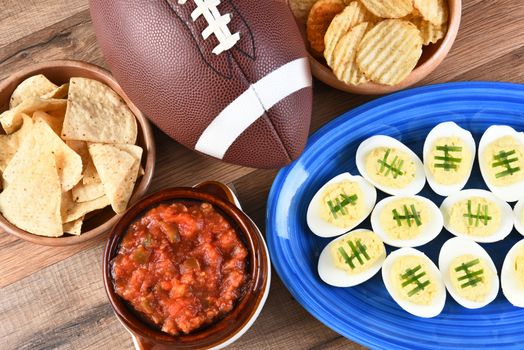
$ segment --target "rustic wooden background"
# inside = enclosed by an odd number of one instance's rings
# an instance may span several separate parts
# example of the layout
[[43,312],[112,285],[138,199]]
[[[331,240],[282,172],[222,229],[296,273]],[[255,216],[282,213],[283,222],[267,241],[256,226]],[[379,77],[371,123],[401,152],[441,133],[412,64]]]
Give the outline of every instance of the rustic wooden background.
[[[101,257],[105,236],[78,246],[59,248],[34,245],[0,232],[0,349],[133,349],[130,337],[117,321],[106,299],[101,276]],[[86,0],[0,0],[0,80],[21,68],[36,62],[57,59],[78,59],[105,66],[93,32]],[[450,54],[440,67],[420,84],[429,84],[448,81],[485,80],[524,82],[524,6],[520,0],[464,0],[462,23],[457,40]],[[155,191],[169,186],[192,185],[196,182],[210,179],[219,180],[234,186],[247,213],[264,229],[265,200],[276,171],[257,170],[229,165],[199,156],[185,149],[155,129],[158,152],[157,171],[150,191]],[[266,307],[252,328],[230,349],[362,349],[360,345],[350,342],[324,326],[306,312],[292,297],[275,274]],[[343,112],[372,99],[339,92],[315,80],[315,91],[312,131]]]

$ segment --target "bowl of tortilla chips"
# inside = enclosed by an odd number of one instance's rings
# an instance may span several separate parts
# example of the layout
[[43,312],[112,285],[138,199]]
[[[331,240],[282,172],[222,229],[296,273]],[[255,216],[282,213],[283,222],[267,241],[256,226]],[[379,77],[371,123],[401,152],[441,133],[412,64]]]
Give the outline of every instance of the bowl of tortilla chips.
[[130,205],[145,194],[152,179],[155,163],[155,146],[150,124],[145,117],[129,99],[112,76],[100,67],[83,62],[63,60],[37,64],[19,71],[0,83],[0,229],[21,238],[38,244],[58,246],[76,244],[93,238],[109,230]]

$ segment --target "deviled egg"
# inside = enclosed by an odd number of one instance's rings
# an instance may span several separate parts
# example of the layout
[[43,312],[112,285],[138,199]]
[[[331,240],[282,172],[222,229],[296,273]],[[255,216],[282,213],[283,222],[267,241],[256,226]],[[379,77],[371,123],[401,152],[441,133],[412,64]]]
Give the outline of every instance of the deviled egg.
[[371,223],[373,231],[380,236],[385,243],[395,247],[416,247],[427,243],[434,239],[441,231],[443,227],[443,220],[442,215],[439,209],[433,202],[426,198],[419,196],[392,196],[384,199],[377,204],[374,209],[371,216]]
[[512,127],[506,126],[495,125],[488,128],[484,133],[480,141],[478,156],[480,169],[485,182],[490,190],[497,196],[503,200],[509,202],[517,201],[521,197],[524,190],[524,133],[515,131]]
[[362,222],[371,212],[376,202],[376,189],[361,176],[354,176],[348,173],[342,173],[329,181],[319,189],[313,197],[308,207],[306,217],[307,223],[312,232],[321,237],[332,237],[340,235],[352,229]]
[[382,135],[378,135],[369,138],[361,143],[358,148],[356,154],[356,165],[361,175],[375,186],[384,192],[393,195],[414,195],[421,191],[425,184],[425,179],[424,168],[422,162],[413,151],[399,141],[391,137]]
[[445,287],[440,272],[433,262],[423,253],[412,248],[402,248],[391,253],[384,262],[382,269],[382,276],[386,288],[396,303],[406,311],[416,316],[427,318],[439,315],[443,309],[445,303],[446,297]]
[[524,307],[524,239],[515,244],[508,253],[503,264],[501,275],[503,293],[511,304],[518,307]]
[[510,233],[513,227],[513,215],[512,210],[509,204],[498,198],[490,192],[484,190],[474,189],[467,189],[459,192],[445,199],[440,207],[444,220],[444,226],[448,231],[456,236],[468,238],[478,242],[490,243],[502,240]]
[[330,242],[323,250],[320,256],[318,264],[318,272],[321,279],[328,284],[338,287],[349,287],[357,285],[366,281],[375,275],[380,269],[386,257],[386,253],[384,245],[382,241],[376,234],[369,230],[359,229],[348,233]]
[[469,239],[458,237],[454,237],[445,242],[441,249],[439,256],[439,267],[443,276],[444,282],[451,296],[461,305],[470,309],[474,309],[482,307],[490,303],[496,298],[499,288],[499,281],[496,268],[492,260],[488,254],[480,245]]
[[513,210],[514,216],[514,226],[517,231],[522,235],[524,235],[524,199],[520,199],[516,204]]
[[471,133],[467,130],[463,129],[453,122],[444,122],[434,127],[427,136],[423,150],[424,168],[428,182],[433,191],[442,196],[448,196],[459,191],[464,187],[470,176],[472,169],[476,151],[475,142]]

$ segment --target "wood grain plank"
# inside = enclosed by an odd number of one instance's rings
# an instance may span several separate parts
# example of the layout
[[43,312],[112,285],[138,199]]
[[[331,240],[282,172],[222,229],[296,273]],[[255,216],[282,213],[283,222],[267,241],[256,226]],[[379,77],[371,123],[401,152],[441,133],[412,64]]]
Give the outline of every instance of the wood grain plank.
[[[88,250],[43,270],[36,274],[0,290],[0,313],[5,321],[0,323],[0,337],[3,349],[87,349],[92,343],[110,349],[97,339],[111,339],[117,348],[131,348],[131,340],[114,316],[105,296],[101,275],[101,262],[102,246]],[[113,332],[115,328],[120,332]]]
[[32,0],[28,1],[8,0],[3,0],[1,5],[0,20],[0,49],[6,44],[27,36],[37,31],[50,26],[81,11],[88,9],[88,1],[84,0],[62,0],[46,1]]
[[[55,248],[36,246],[0,232],[0,349],[132,349],[130,338],[113,315],[105,297],[100,276],[100,260],[104,237],[77,247]],[[104,66],[104,60],[96,42],[87,8],[87,0],[27,0],[21,1],[3,0],[0,14],[0,79],[33,62],[66,58],[85,60]],[[462,25],[456,42],[448,57],[436,71],[422,81],[419,85],[455,80],[499,80],[520,82],[524,81],[524,21],[524,8],[519,1],[505,0],[486,1],[478,0],[464,0]],[[275,171],[256,170],[229,165],[192,153],[156,130],[155,134],[159,150],[157,172],[151,190],[180,185],[187,186],[206,179],[216,179],[234,184],[246,211],[263,229],[265,217],[265,202]],[[231,348],[236,349],[252,348],[257,349],[287,348],[292,349],[358,349],[362,348],[324,327],[299,306],[275,275],[269,299],[260,317],[249,332]],[[315,81],[314,109],[311,130],[315,130],[328,121],[349,109],[373,98],[346,94]]]
[[457,75],[456,80],[462,81],[471,80],[511,82],[522,83],[524,82],[524,47],[520,48],[469,71],[462,75]]
[[[509,0],[497,0],[493,1],[478,1],[472,2],[464,1],[463,13],[461,26],[456,40],[449,55],[436,70],[418,85],[454,80],[459,74],[463,80],[471,80],[467,74],[467,72],[507,54],[524,46],[524,23],[522,19],[524,15],[524,7],[522,3]],[[503,70],[498,71],[503,75]]]
[[[100,273],[102,249],[101,245],[85,251],[44,269],[39,272],[0,290],[0,313],[4,319],[10,322],[0,322],[0,338],[3,349],[35,349],[132,349],[130,337],[113,314],[110,306],[107,302]],[[275,274],[267,303],[259,318],[245,335],[229,349],[269,349],[284,348],[288,349],[323,348],[321,344],[326,344],[326,349],[338,349],[342,346],[351,349],[363,349],[324,327],[297,304],[282,284]]]
[[0,79],[3,79],[11,74],[32,63],[46,61],[61,59],[72,59],[88,61],[92,63],[104,66],[102,55],[96,42],[96,38],[93,32],[88,10],[83,10],[52,25],[44,28],[24,37],[9,43],[0,49]]

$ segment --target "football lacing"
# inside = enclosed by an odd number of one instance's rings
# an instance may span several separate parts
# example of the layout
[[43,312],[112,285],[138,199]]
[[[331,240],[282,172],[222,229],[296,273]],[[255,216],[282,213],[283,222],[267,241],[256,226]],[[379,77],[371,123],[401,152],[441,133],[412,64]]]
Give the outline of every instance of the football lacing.
[[[212,52],[217,55],[232,48],[240,39],[240,34],[238,33],[232,34],[227,26],[232,18],[230,14],[221,15],[217,7],[220,4],[221,0],[194,0],[197,7],[195,9],[191,14],[193,22],[201,16],[205,18],[208,23],[208,27],[201,33],[205,41],[211,34],[214,34],[219,43],[213,50]],[[186,3],[187,0],[178,0],[178,3],[182,5]]]

